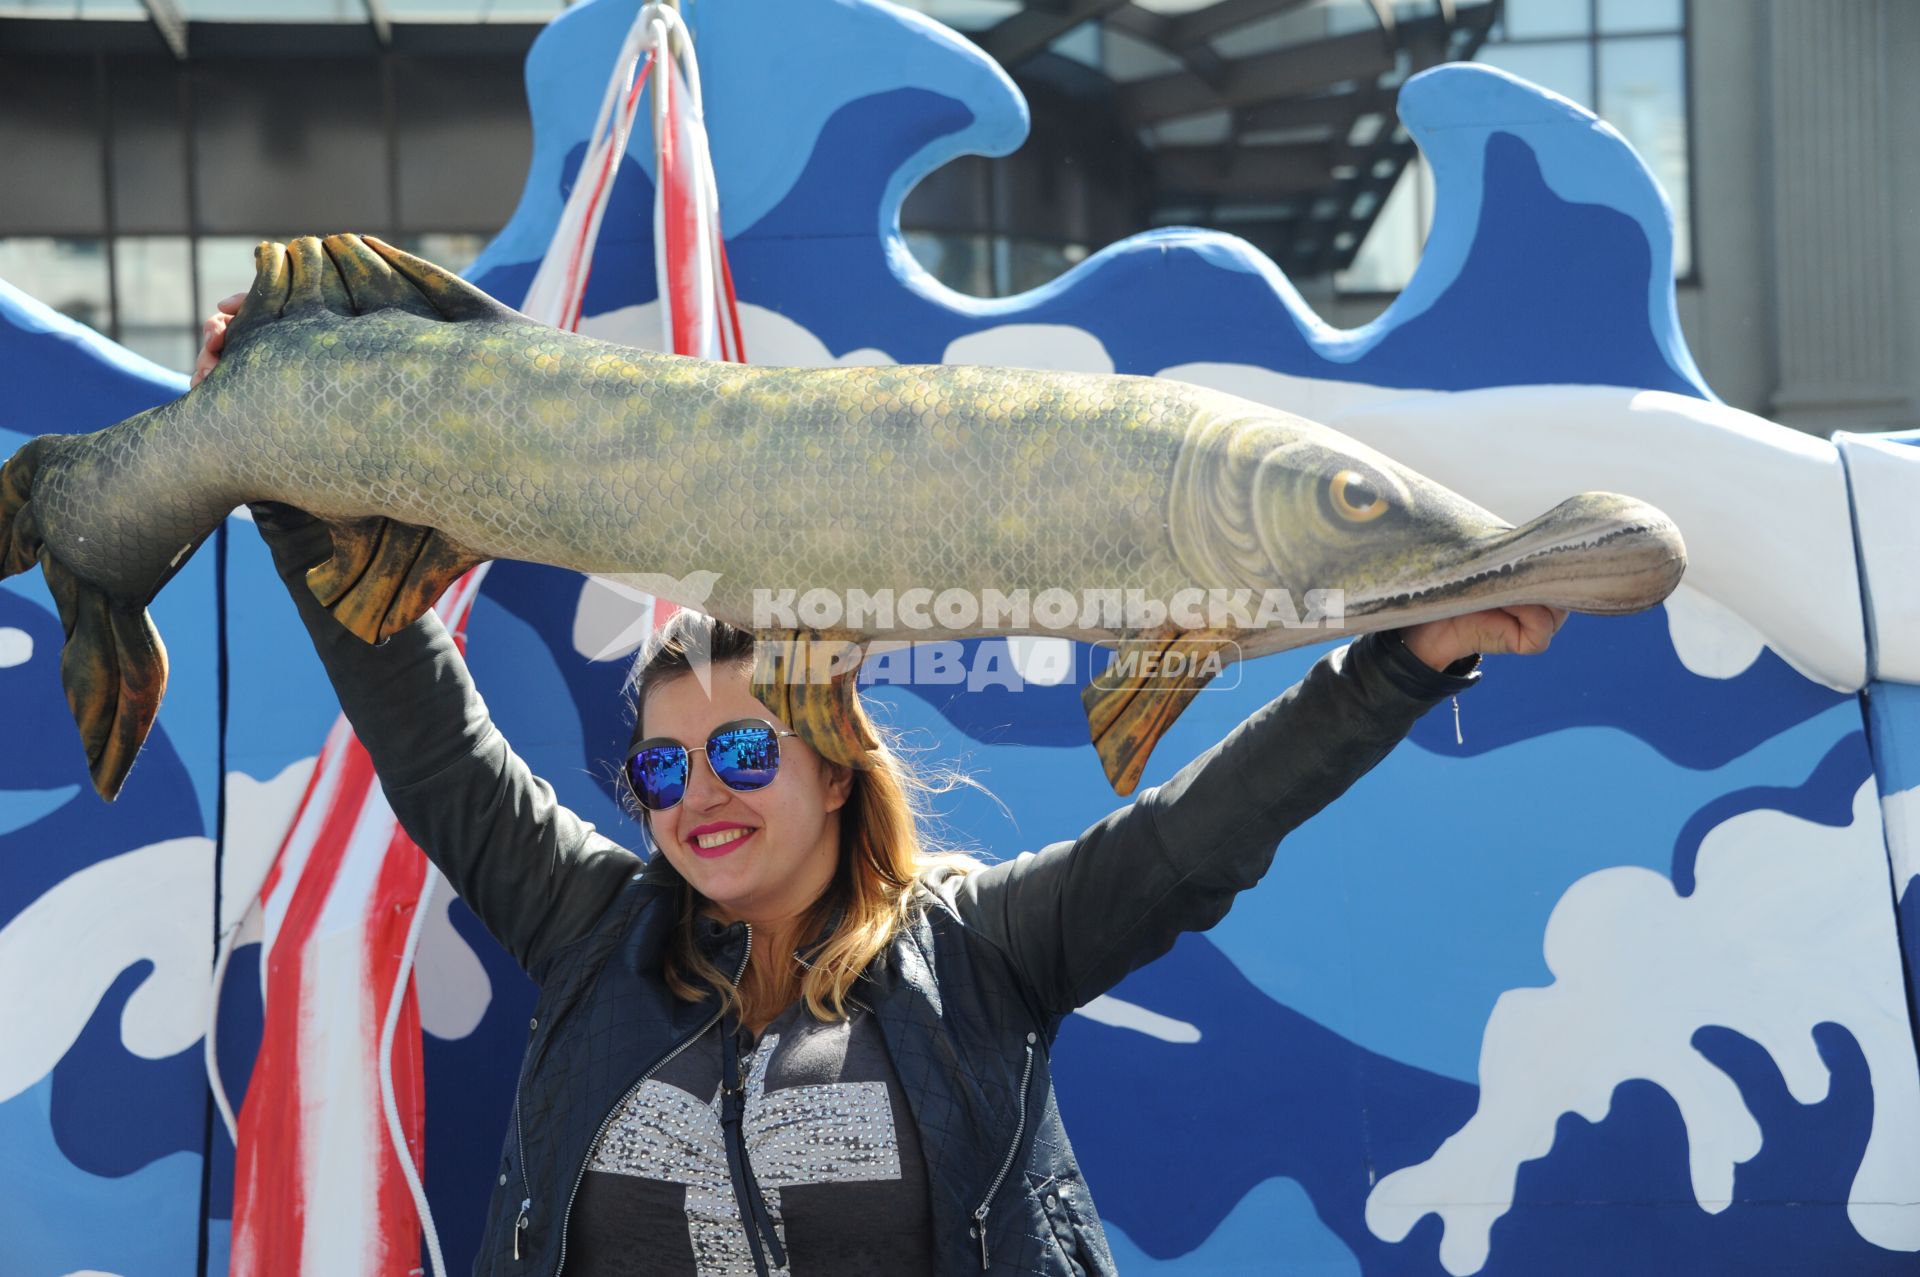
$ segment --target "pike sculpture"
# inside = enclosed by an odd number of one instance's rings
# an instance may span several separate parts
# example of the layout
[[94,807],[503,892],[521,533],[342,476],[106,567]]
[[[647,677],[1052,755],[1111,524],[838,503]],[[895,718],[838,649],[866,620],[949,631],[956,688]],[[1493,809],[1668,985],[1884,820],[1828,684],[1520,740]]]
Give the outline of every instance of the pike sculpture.
[[[1131,793],[1154,743],[1224,659],[1256,656],[1333,637],[1523,602],[1612,614],[1652,607],[1677,585],[1686,557],[1677,528],[1658,510],[1623,495],[1582,493],[1518,528],[1357,442],[1305,419],[1220,392],[1159,378],[935,365],[802,369],[724,364],[627,348],[542,326],[446,271],[371,237],[342,235],[259,245],[255,279],[214,372],[188,395],[91,434],[36,437],[0,469],[0,577],[41,565],[66,631],[61,672],[99,793],[116,795],[157,713],[166,680],[166,655],[146,605],[237,504],[268,499],[305,509],[327,523],[334,551],[307,575],[313,593],[356,636],[377,643],[419,617],[458,574],[490,558],[516,558],[614,577],[638,573],[660,595],[751,629],[757,591],[999,591],[1003,597],[1115,587],[1164,603],[1183,591],[1345,591],[1341,627],[1138,624],[1105,615],[1044,632],[1159,651],[1186,642],[1218,655],[1169,681],[1133,667],[1095,679],[1083,692],[1092,738],[1116,792]],[[930,618],[930,627],[890,636],[856,628],[759,633],[763,699],[827,757],[857,765],[872,744],[853,711],[854,671],[795,678],[808,642],[969,637],[989,630]]]

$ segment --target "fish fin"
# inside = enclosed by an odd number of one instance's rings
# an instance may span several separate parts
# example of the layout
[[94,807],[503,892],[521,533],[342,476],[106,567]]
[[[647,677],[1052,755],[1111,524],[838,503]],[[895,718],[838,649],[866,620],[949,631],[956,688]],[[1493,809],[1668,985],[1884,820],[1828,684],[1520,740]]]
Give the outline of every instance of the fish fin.
[[355,315],[353,300],[340,273],[319,239],[312,236],[302,236],[287,244],[289,279],[288,295],[281,313],[281,318],[295,318],[328,312],[346,316]]
[[157,716],[168,678],[167,652],[144,607],[126,607],[80,579],[43,548],[39,560],[66,634],[61,656],[61,675],[69,707],[80,732],[93,784],[102,798],[111,801],[117,796]]
[[440,313],[421,290],[396,270],[359,235],[337,234],[326,237],[321,243],[351,297],[354,310],[363,314],[385,309],[398,309],[424,317],[439,318]]
[[325,521],[334,547],[330,559],[308,570],[307,585],[317,599],[346,628],[367,643],[381,643],[420,617],[459,576],[487,559],[437,531],[380,517]]
[[[1115,661],[1081,691],[1091,739],[1112,787],[1119,796],[1131,795],[1140,780],[1154,745],[1219,670],[1212,659],[1234,646],[1232,638],[1209,634],[1173,634],[1120,640],[1115,646]],[[1161,672],[1166,657],[1177,650],[1184,658],[1177,672]]]
[[49,447],[49,436],[43,436],[27,441],[0,469],[0,578],[26,572],[38,562],[42,544],[30,498],[34,477]]
[[422,293],[444,319],[455,321],[488,320],[500,322],[535,324],[535,320],[509,307],[465,280],[441,267],[405,252],[373,236],[362,236],[361,240]]
[[264,240],[255,249],[255,279],[241,307],[227,327],[224,350],[230,355],[261,329],[277,321],[330,312],[349,316],[395,308],[424,317],[453,321],[478,320],[519,323],[536,322],[447,271],[370,236],[339,234],[325,238],[300,237],[287,244]]
[[757,635],[753,684],[756,695],[766,706],[828,760],[863,769],[880,742],[857,696],[857,673],[861,653],[853,637],[801,632],[770,632]]
[[222,359],[245,343],[258,329],[278,320],[287,303],[291,278],[288,250],[286,244],[264,240],[255,247],[255,278],[239,310],[227,326]]

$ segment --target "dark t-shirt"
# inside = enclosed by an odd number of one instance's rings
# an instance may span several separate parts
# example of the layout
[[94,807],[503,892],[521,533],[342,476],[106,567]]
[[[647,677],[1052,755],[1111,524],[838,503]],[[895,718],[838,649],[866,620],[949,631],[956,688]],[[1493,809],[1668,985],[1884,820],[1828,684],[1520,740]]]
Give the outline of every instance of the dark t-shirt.
[[[744,1131],[750,1161],[789,1257],[789,1267],[769,1271],[794,1277],[894,1277],[931,1271],[930,1193],[918,1136],[878,1027],[864,1010],[856,1007],[846,1023],[820,1023],[799,1003],[771,1022],[740,1066],[747,1085]],[[568,1277],[752,1277],[755,1271],[729,1175],[719,1119],[720,1031],[717,1026],[656,1072],[618,1111],[592,1156],[571,1218]]]

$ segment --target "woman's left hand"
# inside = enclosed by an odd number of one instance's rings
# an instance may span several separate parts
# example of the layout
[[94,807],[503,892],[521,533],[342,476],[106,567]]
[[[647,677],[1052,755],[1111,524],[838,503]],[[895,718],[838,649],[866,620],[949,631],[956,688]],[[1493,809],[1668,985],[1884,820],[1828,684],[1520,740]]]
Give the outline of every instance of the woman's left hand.
[[1408,650],[1433,669],[1440,670],[1465,657],[1477,653],[1533,655],[1547,650],[1553,635],[1568,617],[1568,609],[1537,605],[1520,605],[1491,609],[1411,626],[1401,632]]

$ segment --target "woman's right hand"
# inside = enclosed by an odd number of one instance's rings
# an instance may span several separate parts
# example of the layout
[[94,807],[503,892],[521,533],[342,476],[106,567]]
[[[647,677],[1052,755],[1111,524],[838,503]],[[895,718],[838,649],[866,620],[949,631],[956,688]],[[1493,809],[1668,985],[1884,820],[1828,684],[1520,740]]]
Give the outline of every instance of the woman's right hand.
[[216,303],[216,311],[203,323],[203,343],[194,366],[190,387],[197,386],[217,365],[224,347],[227,328],[248,294],[240,291]]

